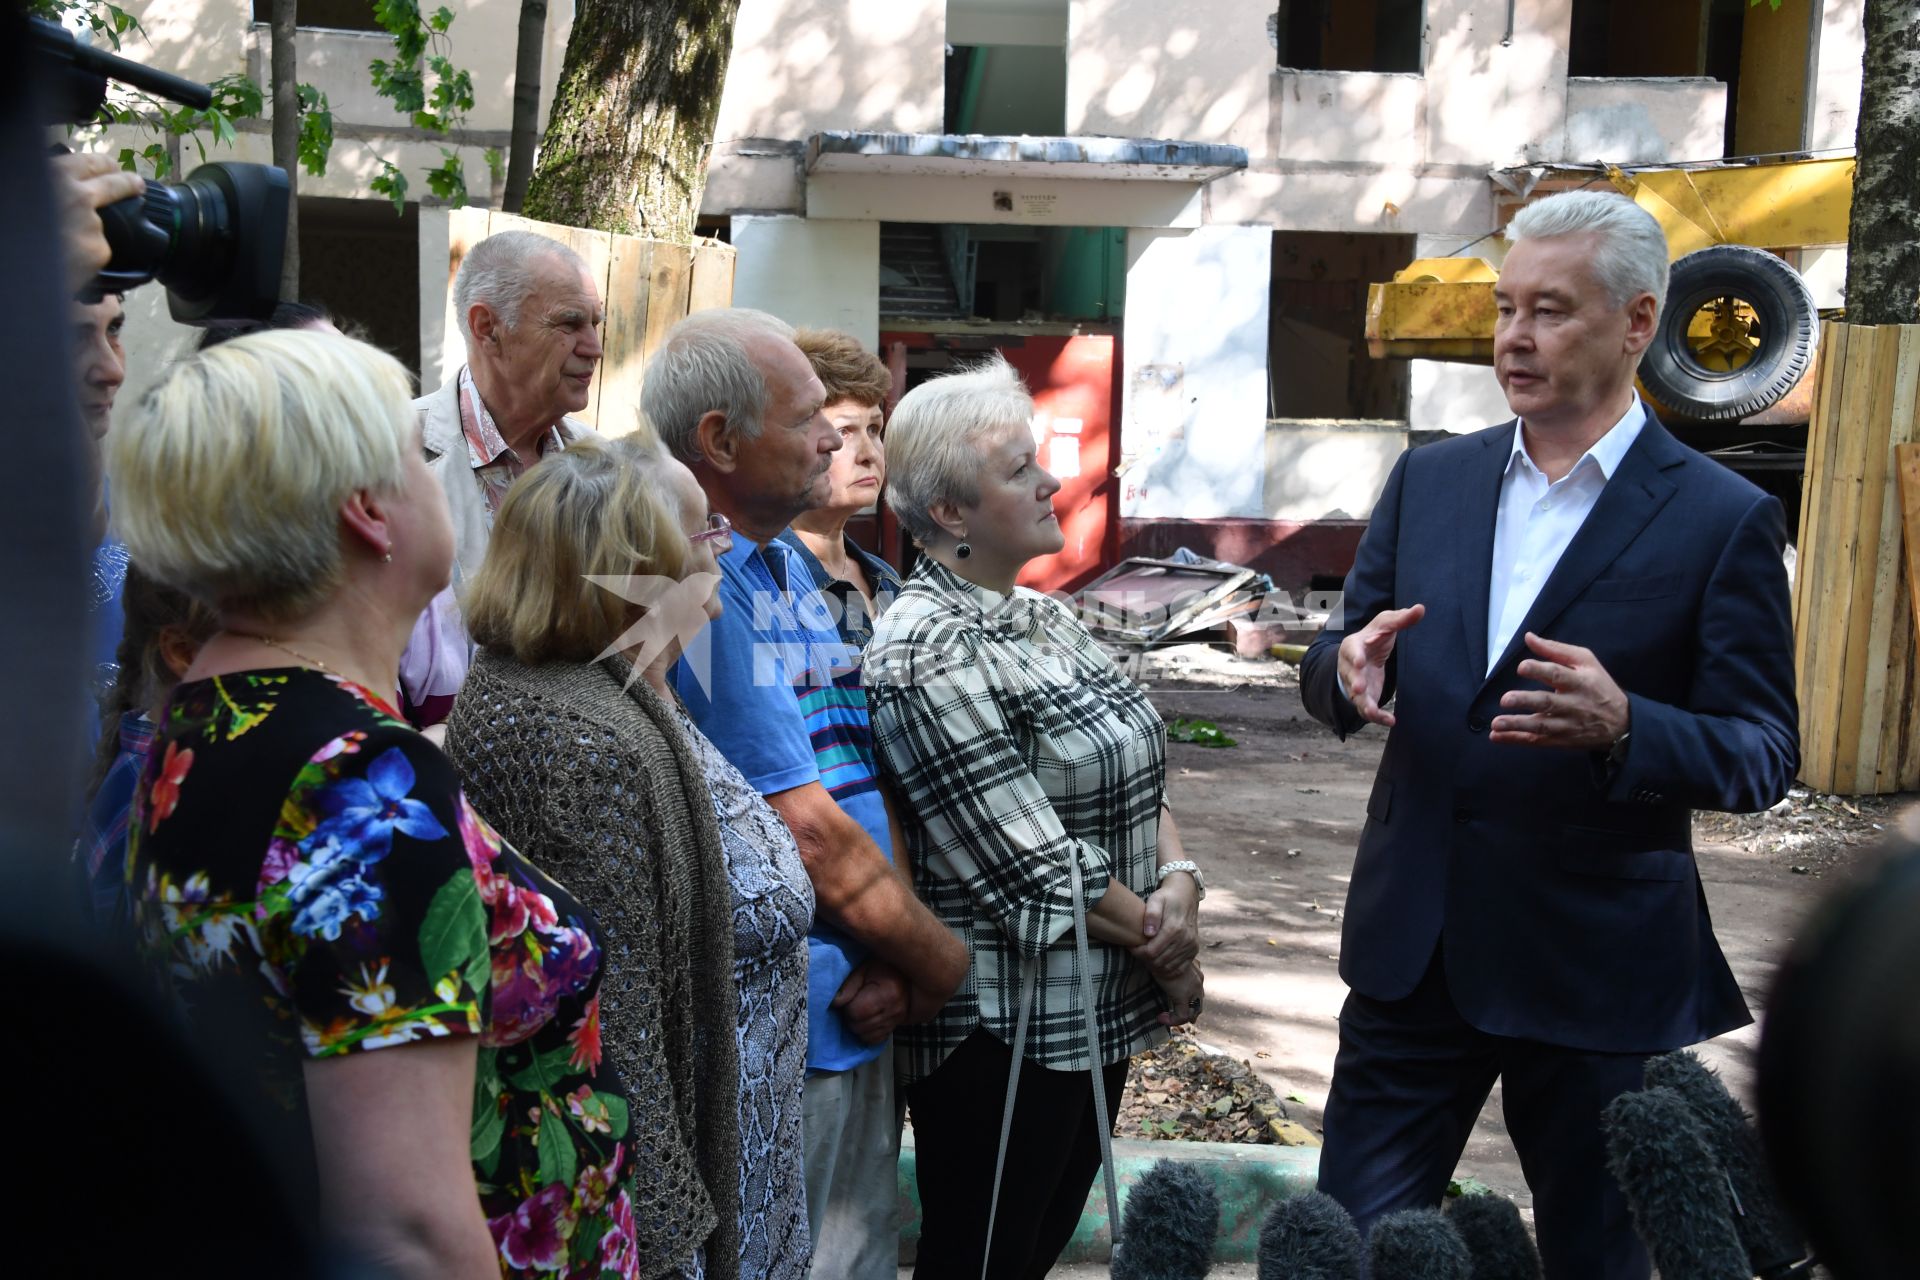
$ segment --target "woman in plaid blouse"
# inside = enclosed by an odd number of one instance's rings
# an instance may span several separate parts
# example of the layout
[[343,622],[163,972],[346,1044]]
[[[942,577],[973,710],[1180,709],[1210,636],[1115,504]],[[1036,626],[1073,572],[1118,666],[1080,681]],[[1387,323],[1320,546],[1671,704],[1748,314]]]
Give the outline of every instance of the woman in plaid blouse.
[[[890,506],[924,552],[916,570],[877,627],[865,659],[878,761],[897,792],[917,892],[940,919],[969,941],[974,963],[965,983],[933,1022],[899,1029],[895,1039],[912,1117],[923,1222],[915,1278],[980,1275],[1024,972],[1035,978],[989,1271],[995,1277],[1043,1277],[1069,1240],[1101,1159],[1089,1071],[1105,1093],[1109,1116],[1119,1105],[1129,1058],[1200,1012],[1196,873],[1183,854],[1165,798],[1165,728],[1144,694],[1114,666],[1062,604],[1013,584],[1029,560],[1059,551],[1065,541],[1051,504],[1060,484],[1039,465],[1031,432],[1032,401],[1015,372],[998,357],[977,369],[932,380],[903,397],[889,426]],[[1077,905],[1086,915],[1098,1051],[1091,1056],[1073,938]]]

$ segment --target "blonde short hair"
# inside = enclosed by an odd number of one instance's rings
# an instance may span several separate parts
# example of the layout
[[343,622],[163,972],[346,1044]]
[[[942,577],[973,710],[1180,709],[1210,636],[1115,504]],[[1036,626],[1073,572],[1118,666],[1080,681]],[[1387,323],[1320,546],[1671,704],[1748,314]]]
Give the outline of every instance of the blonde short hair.
[[616,439],[578,442],[538,463],[511,487],[497,513],[485,560],[462,593],[463,618],[474,643],[529,665],[552,661],[590,662],[613,645],[633,622],[633,607],[622,594],[589,581],[589,576],[659,575],[679,580],[692,557],[678,498],[673,492],[667,453],[644,423],[641,431]]
[[406,450],[418,447],[410,377],[393,357],[351,337],[318,331],[280,330],[246,335],[185,358],[170,368],[108,437],[106,449],[114,528],[134,559],[156,578],[224,611],[243,609],[270,623],[301,618],[338,589],[345,569],[339,507],[357,490],[391,494],[403,483]]
[[1010,426],[1027,430],[1034,413],[1033,401],[1018,373],[997,353],[970,369],[932,378],[907,393],[898,404],[885,433],[888,468],[887,503],[915,541],[924,546],[941,532],[929,509],[942,500],[969,507],[978,502],[981,445],[993,434]]

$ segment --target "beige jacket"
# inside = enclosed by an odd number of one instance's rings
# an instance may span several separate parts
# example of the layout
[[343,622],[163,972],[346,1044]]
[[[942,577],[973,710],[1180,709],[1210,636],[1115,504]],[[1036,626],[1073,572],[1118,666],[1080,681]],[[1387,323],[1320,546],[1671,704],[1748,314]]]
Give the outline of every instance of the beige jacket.
[[[491,532],[491,516],[482,486],[473,474],[460,416],[458,390],[459,370],[438,390],[415,400],[429,466],[446,495],[454,531],[456,551],[454,581],[458,583],[476,573],[485,556]],[[564,444],[598,436],[589,426],[572,418],[562,418],[558,428]]]

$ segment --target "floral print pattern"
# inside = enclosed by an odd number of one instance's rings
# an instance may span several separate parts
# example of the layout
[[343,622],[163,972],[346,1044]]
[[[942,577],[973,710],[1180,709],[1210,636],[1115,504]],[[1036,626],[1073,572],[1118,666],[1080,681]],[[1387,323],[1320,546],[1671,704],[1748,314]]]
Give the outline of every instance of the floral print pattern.
[[177,742],[169,742],[159,772],[151,788],[149,804],[149,831],[156,830],[160,822],[171,815],[178,803],[179,789],[193,761],[192,749],[179,750]]
[[592,919],[562,888],[519,857],[467,803],[445,758],[373,693],[331,676],[293,669],[215,677],[177,689],[136,796],[128,875],[137,926],[190,1024],[217,1027],[220,1053],[254,1054],[265,1105],[296,1116],[305,1135],[303,1059],[377,1050],[430,1038],[474,1036],[478,1053],[470,1137],[475,1181],[504,1276],[637,1277],[642,1273],[633,1228],[627,1098],[601,1050],[599,990],[602,951]]

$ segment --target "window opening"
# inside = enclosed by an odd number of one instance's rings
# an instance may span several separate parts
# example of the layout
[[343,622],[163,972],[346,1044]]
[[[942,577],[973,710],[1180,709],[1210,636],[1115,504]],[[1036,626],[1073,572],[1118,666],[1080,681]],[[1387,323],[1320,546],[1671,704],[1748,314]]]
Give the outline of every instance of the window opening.
[[1281,0],[1275,30],[1279,66],[1299,70],[1420,73],[1424,62],[1424,0]]
[[[373,0],[299,0],[297,24],[300,29],[324,28],[341,30],[384,33],[385,29],[376,19]],[[255,23],[270,23],[272,19],[272,0],[252,0],[252,16]]]
[[1280,231],[1274,233],[1269,321],[1269,417],[1276,419],[1334,419],[1405,420],[1409,414],[1410,368],[1406,360],[1375,360],[1369,355],[1364,336],[1367,285],[1374,281],[1387,280],[1415,256],[1414,236],[1404,235]]

